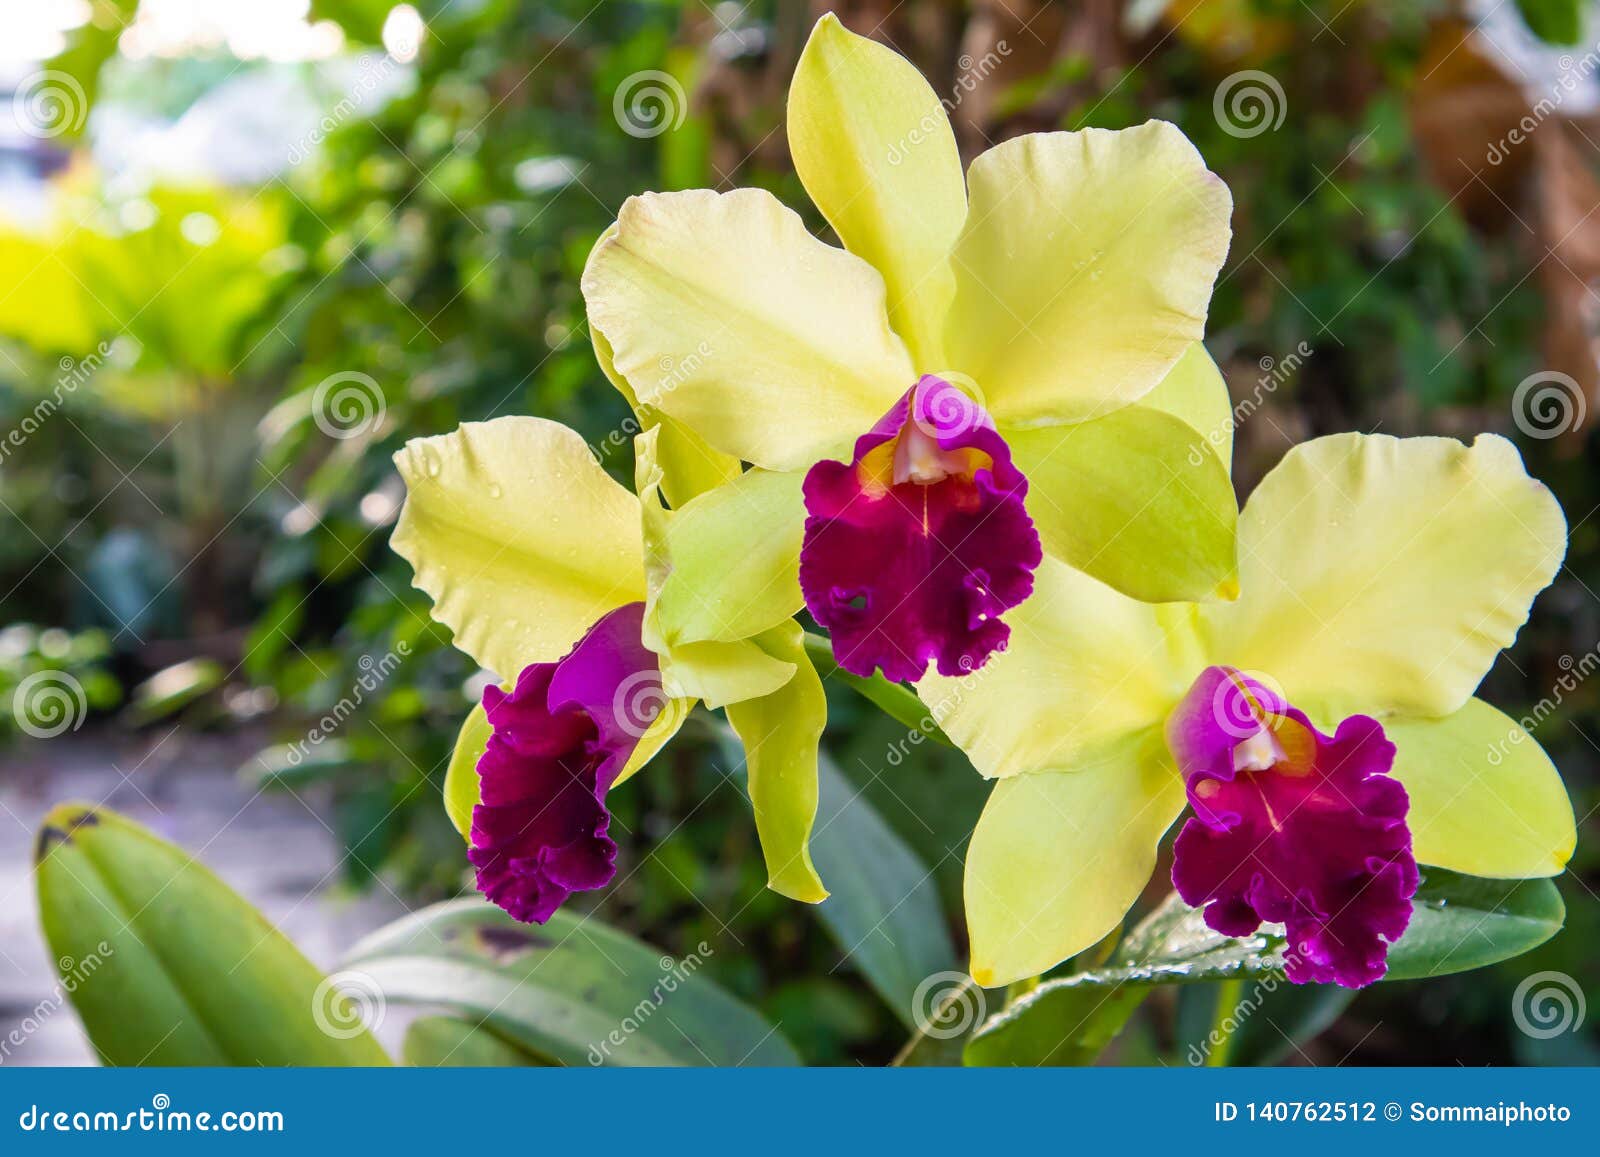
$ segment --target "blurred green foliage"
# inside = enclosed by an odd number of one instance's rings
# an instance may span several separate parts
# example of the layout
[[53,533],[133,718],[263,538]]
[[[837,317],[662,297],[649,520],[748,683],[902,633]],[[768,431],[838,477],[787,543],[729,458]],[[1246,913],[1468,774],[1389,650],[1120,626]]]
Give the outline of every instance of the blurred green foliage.
[[[128,191],[69,168],[58,226],[0,237],[0,427],[34,426],[21,447],[0,446],[0,580],[7,616],[79,630],[0,633],[0,694],[44,668],[73,673],[96,711],[133,699],[126,727],[178,710],[194,726],[268,720],[268,745],[240,770],[256,783],[328,800],[352,886],[374,877],[419,900],[456,894],[469,876],[438,796],[456,730],[482,685],[386,544],[403,492],[389,459],[405,440],[504,414],[535,413],[577,428],[619,479],[630,480],[626,408],[593,362],[577,281],[588,251],[626,196],[645,189],[758,183],[810,214],[782,150],[783,83],[811,7],[777,0],[712,8],[697,2],[434,0],[416,5],[429,29],[412,66],[374,52],[367,66],[399,89],[385,102],[352,88],[269,181],[242,191],[168,185]],[[1517,231],[1480,231],[1426,175],[1410,106],[1443,3],[1350,4],[1334,17],[1288,0],[1220,4],[1265,29],[1241,57],[1201,37],[1152,32],[1127,61],[1066,49],[991,95],[988,131],[1128,125],[1154,115],[1178,122],[1234,191],[1236,238],[1211,313],[1208,342],[1248,411],[1235,470],[1245,492],[1293,440],[1337,430],[1510,433],[1510,391],[1543,361],[1536,342],[1544,306]],[[654,767],[612,798],[623,859],[615,888],[583,901],[664,950],[686,953],[702,940],[736,946],[707,965],[719,984],[765,1012],[812,1062],[886,1061],[904,1036],[894,1015],[850,969],[811,911],[768,892],[735,760],[702,719]],[[1510,990],[1535,966],[1592,979],[1600,909],[1585,892],[1600,878],[1591,823],[1568,882],[1570,929],[1530,957],[1488,972],[1365,992],[1326,1035],[1334,1059],[1380,1022],[1369,1055],[1418,1061],[1436,1055],[1541,1062],[1593,1057],[1594,1036],[1541,1044],[1509,1026]],[[949,912],[959,913],[961,854],[987,789],[956,752],[907,742],[905,730],[834,687],[827,742],[845,774],[932,871]],[[1575,527],[1568,567],[1486,692],[1514,714],[1548,694],[1565,666],[1600,640],[1592,448],[1521,438],[1532,471],[1557,490]],[[121,62],[102,22],[79,34],[59,62],[94,93],[135,91],[172,113],[236,69],[231,61]],[[1596,808],[1600,689],[1582,685],[1562,697],[1537,733],[1567,775],[1582,817]],[[677,126],[656,136],[625,132],[612,103],[625,80],[646,69],[670,74],[689,96]],[[1219,82],[1242,69],[1263,69],[1281,85],[1287,123],[1256,135],[1232,131],[1215,109]],[[1149,1001],[1120,1045],[1125,1060],[1180,1056],[1198,1014],[1164,994]],[[380,44],[388,0],[315,0],[312,15],[337,21],[354,47]],[[1519,1],[1525,20],[1549,41],[1574,40],[1576,3]],[[966,20],[962,4],[906,3],[888,34]],[[917,62],[948,92],[955,53],[926,52]],[[1314,1003],[1281,1014],[1311,1035],[1331,1019]],[[330,427],[326,398],[349,386],[353,411]],[[1269,1040],[1251,1046],[1262,1060],[1296,1055]]]

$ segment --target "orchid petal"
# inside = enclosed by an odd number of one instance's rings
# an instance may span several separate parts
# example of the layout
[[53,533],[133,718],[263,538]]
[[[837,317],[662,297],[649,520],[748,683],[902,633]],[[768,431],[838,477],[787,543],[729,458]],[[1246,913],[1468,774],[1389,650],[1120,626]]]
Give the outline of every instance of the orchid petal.
[[452,752],[443,787],[443,795],[447,816],[463,839],[470,839],[473,808],[480,802],[480,787],[476,769],[493,731],[482,704],[474,705],[462,725]]
[[623,395],[636,416],[638,432],[654,428],[660,428],[657,453],[663,472],[662,491],[674,506],[681,506],[700,494],[739,477],[742,467],[739,459],[715,450],[689,428],[655,408],[641,404],[628,384],[616,370],[609,344],[598,330],[591,327],[591,336],[597,362],[610,383]]
[[816,240],[797,216],[764,190],[743,189],[723,194],[700,190],[631,197],[622,207],[616,229],[595,247],[582,280],[590,321],[609,343],[617,369],[644,406],[657,408],[688,425],[720,451],[771,469],[802,470],[868,428],[912,382],[913,370],[904,346],[888,326],[883,278],[862,259]]
[[801,493],[802,475],[755,469],[702,494],[669,515],[663,547],[672,564],[662,583],[656,605],[659,626],[668,644],[708,641],[734,642],[753,636],[792,617],[802,606],[798,567],[806,513]]
[[967,851],[964,892],[972,955],[971,975],[981,986],[992,987],[1035,976],[1096,943],[1118,926],[1151,877],[1159,839],[1185,807],[1183,781],[1165,756],[1159,727],[1125,738],[1093,765],[1075,765],[1008,778],[995,785]]
[[728,705],[728,721],[744,745],[750,796],[769,878],[768,887],[792,899],[817,904],[829,896],[813,865],[808,844],[818,805],[817,763],[819,742],[826,721],[827,705],[820,678],[804,653],[802,628],[792,621],[769,631],[758,642],[774,657],[795,667],[795,675],[773,694]]
[[605,613],[644,596],[637,500],[605,473],[579,435],[558,423],[530,417],[507,417],[484,423],[466,423],[450,434],[411,440],[394,458],[409,491],[390,544],[415,570],[414,584],[434,599],[433,618],[453,629],[456,646],[503,680],[513,680],[528,664],[558,660]]
[[788,97],[787,132],[795,167],[810,196],[848,249],[877,268],[886,282],[889,320],[910,347],[917,368],[930,372],[943,367],[942,326],[956,287],[948,258],[967,212],[964,178],[954,135],[940,100],[919,71],[892,49],[850,32],[830,12],[818,21],[799,60]]
[[1145,408],[1163,411],[1181,420],[1201,434],[1202,438],[1215,452],[1226,471],[1231,469],[1234,426],[1234,406],[1228,386],[1221,372],[1202,343],[1196,342],[1190,346],[1173,368],[1151,392],[1140,399],[1139,404]]
[[1237,504],[1229,472],[1202,434],[1172,414],[1137,404],[1095,420],[1068,426],[1002,431],[1031,487],[1027,504],[1047,551],[1126,595],[1148,602],[1203,601],[1233,597],[1237,591],[1235,552]]
[[1094,418],[1138,399],[1155,387],[1202,334],[1212,285],[1228,249],[1231,196],[1184,135],[1169,123],[1153,121],[1129,130],[1033,134],[1008,140],[978,157],[968,171],[970,215],[952,254],[958,288],[947,322],[947,352],[953,365],[979,382],[996,422],[1005,427]]
[[1575,849],[1576,835],[1573,808],[1555,766],[1538,744],[1517,722],[1475,697],[1450,716],[1438,719],[1400,718],[1385,721],[1385,731],[1398,749],[1393,774],[1406,788],[1411,800],[1410,822],[1417,859],[1422,862],[1479,877],[1524,878],[1559,875]]
[[1501,437],[1482,434],[1470,448],[1452,439],[1346,434],[1320,438],[1293,448],[1257,488],[1239,519],[1241,597],[1237,603],[1208,605],[1202,611],[1212,655],[1238,668],[1264,672],[1322,721],[1353,713],[1435,716],[1452,714],[1465,704],[1501,649],[1512,643],[1535,597],[1554,577],[1564,553],[1567,527],[1550,492],[1527,475],[1515,446]]
[[613,788],[623,784],[646,766],[679,731],[693,709],[693,698],[666,698],[612,784]]
[[646,605],[642,629],[645,645],[658,655],[663,691],[671,699],[701,700],[714,709],[732,702],[769,695],[785,684],[795,672],[795,664],[773,656],[751,639],[670,643],[662,624],[661,599],[680,561],[674,554],[674,521],[681,513],[665,510],[660,499],[662,471],[657,459],[661,429],[653,428],[635,438],[636,476],[645,553]]
[[1012,631],[1006,651],[993,656],[982,669],[961,679],[930,675],[917,684],[918,693],[945,734],[967,754],[981,775],[1000,778],[1097,760],[1102,749],[1134,732],[1158,726],[1202,667],[1187,607],[1158,607],[1136,601],[1047,556],[1035,575],[1035,594],[1006,615]]

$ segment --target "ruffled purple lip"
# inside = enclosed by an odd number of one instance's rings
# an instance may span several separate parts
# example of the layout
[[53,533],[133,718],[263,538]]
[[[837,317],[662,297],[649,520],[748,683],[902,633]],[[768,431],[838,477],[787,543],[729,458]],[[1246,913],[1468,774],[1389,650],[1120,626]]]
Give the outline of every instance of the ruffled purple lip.
[[831,634],[836,660],[847,671],[865,677],[880,669],[892,681],[919,680],[933,661],[942,675],[953,676],[974,671],[1006,643],[1010,629],[999,616],[1028,597],[1042,553],[1039,537],[1024,505],[1028,482],[1012,462],[1010,449],[980,405],[944,379],[926,375],[855,445],[852,462],[821,461],[809,471],[803,485],[807,517],[798,575],[808,611]]
[[518,920],[544,923],[574,891],[602,888],[614,877],[617,847],[609,835],[610,814],[603,799],[650,723],[648,705],[662,703],[658,662],[640,641],[644,607],[639,602],[615,610],[598,621],[562,660],[525,667],[510,693],[490,685],[482,699],[493,733],[477,765],[481,795],[473,813],[469,853],[481,893]]
[[1318,732],[1304,714],[1257,681],[1230,668],[1212,667],[1203,672],[1167,723],[1167,742],[1184,776],[1193,814],[1177,837],[1172,877],[1185,903],[1205,907],[1205,923],[1226,936],[1246,936],[1265,922],[1286,925],[1286,972],[1290,982],[1364,987],[1385,975],[1388,948],[1406,930],[1419,877],[1406,818],[1409,802],[1403,786],[1388,774],[1396,751],[1377,721],[1364,715],[1345,718],[1332,738]]

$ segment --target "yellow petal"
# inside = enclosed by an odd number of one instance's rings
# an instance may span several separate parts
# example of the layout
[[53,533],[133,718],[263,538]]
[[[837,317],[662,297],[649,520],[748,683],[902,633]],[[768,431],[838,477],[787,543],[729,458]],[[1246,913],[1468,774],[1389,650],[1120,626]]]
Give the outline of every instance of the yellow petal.
[[493,731],[481,703],[472,708],[462,725],[448,765],[443,790],[444,802],[448,818],[463,839],[470,839],[473,810],[480,801],[481,784],[476,769]]
[[760,642],[773,656],[795,667],[794,677],[772,694],[727,706],[728,721],[744,745],[750,797],[769,878],[768,886],[781,894],[800,901],[818,903],[829,896],[812,863],[809,841],[818,805],[818,747],[826,719],[826,700],[819,677],[803,650],[803,630],[792,621],[765,634]]
[[1410,795],[1409,824],[1418,861],[1475,876],[1494,878],[1527,878],[1559,875],[1575,850],[1576,835],[1573,809],[1558,772],[1537,742],[1515,721],[1481,700],[1471,698],[1462,709],[1442,719],[1386,719],[1383,727],[1398,749],[1393,772]]
[[1094,766],[1075,766],[1014,777],[997,783],[978,823],[966,855],[964,894],[972,957],[971,975],[981,986],[994,987],[1035,976],[1096,943],[1120,924],[1150,878],[1160,838],[1185,806],[1181,777],[1166,759],[1159,728],[1126,739]]
[[1234,406],[1227,383],[1203,344],[1197,342],[1190,346],[1173,368],[1151,392],[1140,399],[1139,405],[1169,413],[1200,433],[1205,444],[1214,451],[1225,469],[1231,471],[1234,424]]
[[433,618],[453,629],[455,645],[504,681],[513,680],[527,664],[559,660],[602,615],[644,596],[639,506],[633,495],[605,474],[579,435],[560,424],[531,417],[507,417],[484,423],[466,423],[448,435],[411,440],[394,458],[409,492],[390,544],[415,570],[414,584],[434,599]]
[[1265,674],[1279,682],[1291,701],[1315,710],[1319,718],[1355,713],[1438,716],[1451,714],[1465,704],[1500,650],[1512,643],[1535,597],[1555,575],[1565,551],[1566,523],[1550,491],[1527,475],[1515,446],[1501,437],[1482,434],[1470,448],[1452,439],[1341,434],[1296,446],[1259,485],[1239,519],[1240,601],[1206,606],[1207,633],[1215,660]]
[[955,368],[976,379],[997,422],[1022,425],[1097,417],[1149,393],[1202,335],[1212,285],[1228,249],[1232,197],[1182,133],[1171,124],[1154,120],[1136,128],[1027,135],[1002,143],[977,158],[969,171],[970,215],[953,253],[957,290],[946,333],[947,352]]
[[634,428],[614,430],[607,443],[620,447],[637,434],[653,428],[660,428],[657,455],[663,471],[661,490],[674,506],[682,506],[698,495],[739,476],[742,469],[739,459],[715,450],[685,425],[655,409],[640,403],[625,380],[616,372],[610,347],[601,333],[591,326],[591,336],[597,361],[608,380],[625,398],[635,414]]
[[801,489],[803,475],[754,469],[703,494],[668,516],[662,549],[672,562],[656,597],[658,624],[668,645],[709,640],[728,642],[746,639],[791,618],[804,605],[798,581],[798,563],[806,515]]
[[1012,629],[1008,647],[972,674],[956,679],[931,674],[918,684],[917,691],[940,726],[987,778],[1076,765],[1098,758],[1105,746],[1161,723],[1202,667],[1188,605],[1160,607],[1138,602],[1047,556],[1035,575],[1035,593],[1003,618]]
[[667,700],[639,740],[623,769],[612,783],[612,787],[620,786],[645,767],[676,734],[691,713],[694,703],[692,699],[679,698]]
[[768,652],[750,638],[724,641],[670,642],[662,622],[662,597],[676,569],[674,522],[682,514],[664,509],[660,499],[661,469],[656,457],[662,430],[655,427],[635,439],[636,479],[645,556],[646,596],[642,634],[645,645],[658,655],[664,692],[672,699],[702,700],[712,708],[773,693],[794,675],[795,665]]
[[795,167],[808,193],[849,250],[872,264],[886,280],[889,320],[908,345],[918,370],[932,372],[945,366],[941,329],[956,287],[947,257],[966,217],[965,184],[955,139],[942,103],[918,70],[892,49],[850,32],[829,12],[817,22],[798,63],[788,98],[787,133]]
[[1203,435],[1176,416],[1138,403],[1095,420],[1071,425],[1002,431],[1030,484],[1026,503],[1047,552],[1131,597],[1148,602],[1203,601],[1232,597],[1237,590],[1235,551],[1237,504],[1228,470]]
[[796,215],[763,190],[744,189],[722,194],[701,190],[632,197],[623,204],[616,231],[596,245],[583,276],[583,289],[591,322],[611,346],[615,366],[643,403],[678,419],[726,454],[775,470],[799,470],[840,451],[881,417],[912,383],[913,370],[904,346],[888,327],[882,278],[867,262],[813,238]]

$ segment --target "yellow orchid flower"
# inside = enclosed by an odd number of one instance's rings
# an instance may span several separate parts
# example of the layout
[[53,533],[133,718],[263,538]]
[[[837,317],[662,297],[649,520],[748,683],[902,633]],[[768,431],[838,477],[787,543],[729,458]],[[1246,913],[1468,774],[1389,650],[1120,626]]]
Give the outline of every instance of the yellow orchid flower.
[[[415,585],[433,598],[433,618],[452,629],[456,645],[499,679],[464,723],[446,780],[447,805],[468,846],[483,894],[519,919],[543,922],[575,891],[603,887],[616,872],[605,794],[637,772],[676,732],[696,701],[723,708],[746,749],[749,791],[773,889],[811,903],[827,897],[810,859],[808,840],[817,805],[816,758],[827,709],[820,680],[804,651],[801,626],[761,592],[709,581],[750,549],[739,531],[741,514],[768,502],[772,479],[763,471],[692,469],[671,475],[680,506],[668,512],[658,494],[669,472],[657,461],[660,443],[706,467],[718,459],[684,431],[650,428],[635,440],[639,495],[611,480],[579,435],[554,421],[509,416],[409,442],[395,457],[408,491],[391,546],[414,567]],[[664,622],[667,613],[702,626],[702,637],[680,645]]]
[[[1007,642],[1005,614],[1027,599],[1044,554],[1066,562],[1137,598],[1158,601],[1233,597],[1236,506],[1217,430],[1227,428],[1228,392],[1200,343],[1212,285],[1228,249],[1231,195],[1172,124],[1025,135],[980,155],[964,176],[944,106],[914,67],[888,48],[850,33],[830,14],[817,23],[797,67],[788,98],[788,136],[798,175],[845,248],[818,241],[795,214],[762,189],[650,193],[630,198],[591,255],[582,282],[592,330],[614,359],[614,380],[631,402],[696,434],[719,453],[789,479],[745,526],[746,540],[794,542],[790,557],[748,559],[736,571],[745,586],[788,593],[830,631],[838,664],[852,673],[914,681],[934,662],[944,675],[975,670]],[[674,621],[686,642],[706,628]],[[759,566],[778,562],[800,585]]]
[[1288,977],[1360,986],[1383,975],[1388,945],[1406,928],[1419,863],[1488,878],[1529,878],[1559,875],[1576,845],[1573,810],[1552,762],[1513,720],[1472,695],[1500,650],[1512,643],[1536,595],[1554,578],[1565,552],[1566,522],[1552,494],[1529,477],[1513,444],[1485,434],[1468,447],[1451,439],[1340,434],[1294,447],[1253,493],[1240,517],[1241,597],[1232,604],[1143,605],[1078,572],[1047,562],[1038,593],[1013,616],[1013,644],[982,673],[962,682],[930,676],[918,688],[945,731],[996,784],[967,850],[965,891],[974,978],[989,986],[1039,974],[1113,931],[1149,881],[1161,838],[1186,805],[1193,811],[1175,845],[1174,885],[1217,932],[1243,936],[1263,922],[1286,925]]

